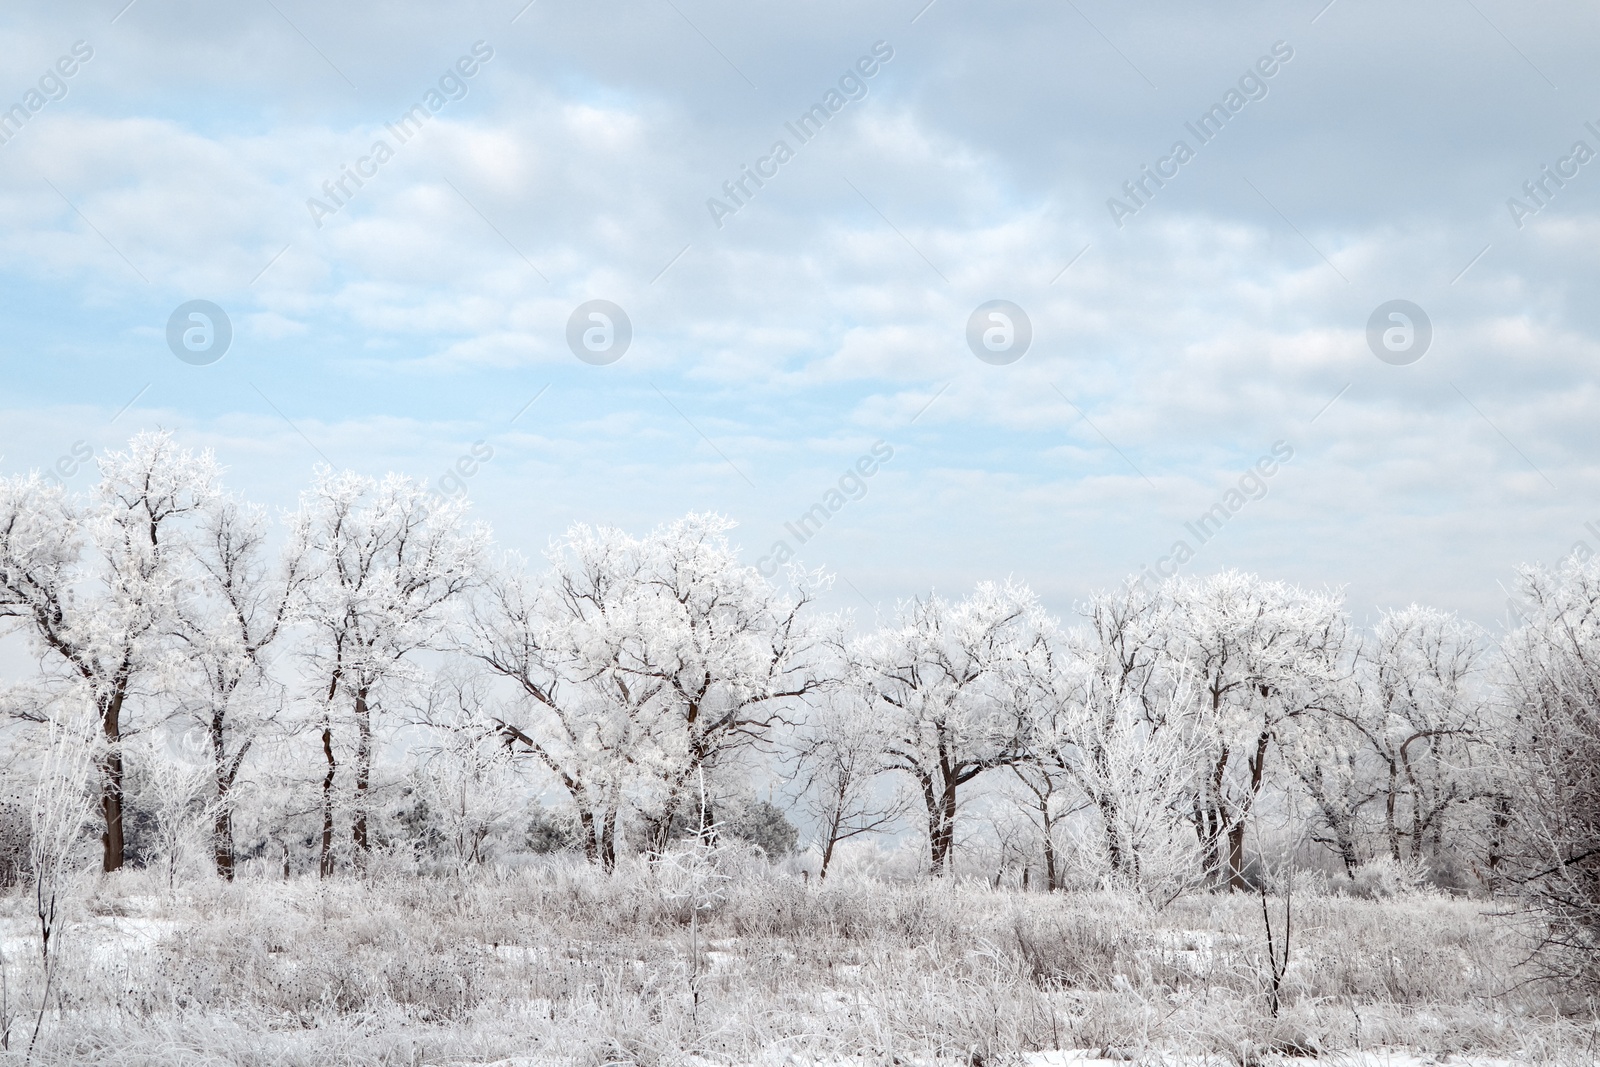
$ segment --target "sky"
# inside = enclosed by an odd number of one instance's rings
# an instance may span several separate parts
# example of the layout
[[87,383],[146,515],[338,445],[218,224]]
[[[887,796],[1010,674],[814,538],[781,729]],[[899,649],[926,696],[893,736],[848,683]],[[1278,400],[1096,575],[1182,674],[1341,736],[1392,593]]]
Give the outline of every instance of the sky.
[[[291,508],[316,464],[408,474],[468,495],[502,545],[533,554],[578,520],[642,531],[692,510],[730,514],[745,559],[773,571],[784,552],[838,575],[828,604],[869,614],[931,589],[956,594],[985,578],[1028,581],[1057,613],[1147,567],[1196,575],[1232,566],[1304,585],[1345,587],[1356,620],[1417,600],[1495,624],[1518,566],[1600,549],[1596,367],[1600,276],[1600,9],[1574,2],[1270,3],[809,2],[779,6],[688,0],[455,2],[10,3],[0,15],[0,271],[0,471],[56,468],[85,490],[95,470],[71,458],[158,427],[218,454],[230,485],[276,508]],[[803,541],[789,526],[821,513]],[[193,300],[223,315],[189,319]]]

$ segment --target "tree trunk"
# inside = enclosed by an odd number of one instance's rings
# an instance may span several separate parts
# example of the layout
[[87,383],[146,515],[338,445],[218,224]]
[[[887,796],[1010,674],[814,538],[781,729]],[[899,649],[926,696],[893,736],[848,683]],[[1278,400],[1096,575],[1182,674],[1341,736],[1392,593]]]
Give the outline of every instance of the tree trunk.
[[1126,858],[1118,825],[1119,812],[1116,799],[1107,793],[1101,793],[1094,798],[1096,805],[1102,816],[1104,838],[1110,867],[1113,875],[1120,876],[1124,873]]
[[1411,821],[1411,857],[1414,862],[1421,861],[1425,832],[1424,810],[1425,792],[1418,780],[1409,758],[1409,750],[1411,743],[1427,736],[1419,733],[1407,739],[1401,746],[1400,753],[1402,764],[1412,800]]
[[1253,802],[1263,788],[1265,766],[1271,738],[1270,732],[1264,729],[1258,736],[1254,752],[1250,756],[1247,763],[1250,773],[1250,793],[1235,821],[1228,829],[1229,890],[1247,891],[1249,887],[1244,876],[1244,846],[1246,823],[1253,809]]
[[670,843],[672,825],[677,813],[678,797],[675,792],[667,801],[661,813],[650,823],[651,852],[655,856],[664,855]]
[[327,766],[322,785],[322,827],[319,862],[319,878],[329,878],[333,872],[334,806],[334,782],[337,765],[333,747],[333,739],[330,715],[325,711],[322,728],[322,744]]
[[932,873],[937,876],[945,874],[953,846],[953,827],[957,809],[956,786],[952,780],[945,783],[940,801],[931,821],[932,838],[931,849]]
[[614,802],[606,811],[603,819],[601,836],[599,844],[602,869],[609,874],[615,870],[616,862],[615,834],[617,817],[617,810]]
[[101,804],[105,827],[102,837],[103,851],[103,871],[108,872],[122,869],[125,859],[124,816],[124,767],[121,747],[120,726],[120,712],[124,698],[124,691],[120,688],[105,704],[102,719],[103,732],[107,747],[105,752],[97,761],[100,773]]
[[232,818],[231,790],[250,745],[247,740],[231,761],[227,759],[225,747],[225,725],[224,712],[219,709],[213,713],[211,725],[214,783],[217,792],[215,813],[213,819],[213,844],[214,860],[218,874],[227,881],[232,882],[235,876],[235,847]]
[[1397,863],[1401,862],[1402,858],[1396,814],[1397,782],[1398,768],[1392,760],[1389,764],[1389,780],[1385,810],[1385,826],[1392,860]]
[[586,860],[592,865],[600,863],[599,833],[594,814],[585,804],[581,793],[575,793],[575,799],[578,803],[578,815]]
[[825,880],[836,845],[840,838],[840,833],[845,815],[845,790],[842,786],[834,795],[832,809],[829,813],[824,827],[822,860],[819,875],[819,883]]
[[707,796],[703,796],[699,811],[699,820],[698,831],[701,837],[708,841],[714,841],[717,836],[717,824],[715,815],[714,802]]
[[1249,887],[1244,876],[1244,854],[1245,824],[1242,817],[1235,825],[1229,827],[1227,834],[1228,856],[1229,890],[1247,891]]
[[[1053,840],[1053,821],[1050,815],[1048,799],[1040,803],[1043,825],[1043,855],[1047,884],[1047,892],[1054,893],[1058,888],[1057,863]],[[1026,888],[1027,877],[1025,868],[1024,888]]]
[[937,877],[941,872],[943,860],[938,850],[939,828],[939,802],[931,776],[920,772],[914,772],[923,796],[927,816],[930,854],[930,873]]
[[[658,857],[665,853],[670,843],[673,823],[683,802],[685,785],[699,767],[698,762],[692,762],[671,778],[663,807],[658,817],[650,821],[651,854]],[[697,758],[691,752],[691,761]]]
[[1499,869],[1502,863],[1506,832],[1510,822],[1510,798],[1503,794],[1498,794],[1493,797],[1491,828],[1491,833],[1488,843],[1487,865],[1488,869],[1488,887],[1492,893],[1500,889]]
[[1197,796],[1192,818],[1201,850],[1202,883],[1210,888],[1217,888],[1221,879],[1221,854],[1218,846],[1220,835],[1220,815],[1214,807],[1206,805],[1202,799]]
[[1355,841],[1348,827],[1340,823],[1333,826],[1335,837],[1336,846],[1349,878],[1354,878],[1359,862]]
[[356,774],[352,836],[353,842],[359,853],[366,854],[371,852],[368,830],[368,795],[372,758],[372,739],[371,720],[367,688],[362,688],[356,693],[354,707],[357,731]]
[[235,861],[233,831],[230,807],[225,794],[218,798],[218,806],[214,816],[213,831],[215,864],[219,875],[231,883],[235,876]]
[[[1329,796],[1320,768],[1313,771],[1300,771],[1300,778],[1334,836],[1333,844],[1345,868],[1347,875],[1353,878],[1358,864],[1358,857],[1355,834],[1354,817],[1347,805]],[[1327,843],[1319,838],[1319,843]]]
[[1222,787],[1230,754],[1229,749],[1225,744],[1214,761],[1206,793],[1196,799],[1196,825],[1203,851],[1203,879],[1210,888],[1219,888],[1224,884],[1227,867],[1224,849],[1224,834],[1228,819],[1222,795]]

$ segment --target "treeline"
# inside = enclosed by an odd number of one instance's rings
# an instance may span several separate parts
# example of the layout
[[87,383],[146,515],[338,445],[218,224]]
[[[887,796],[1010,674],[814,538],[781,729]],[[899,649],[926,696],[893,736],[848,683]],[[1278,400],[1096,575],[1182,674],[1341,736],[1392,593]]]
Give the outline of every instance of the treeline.
[[[824,877],[841,840],[911,828],[925,841],[930,872],[948,871],[973,798],[1010,807],[1032,838],[1023,847],[1048,887],[1085,874],[1153,892],[1248,885],[1263,826],[1322,845],[1346,873],[1377,856],[1486,887],[1535,886],[1573,930],[1590,931],[1600,887],[1600,563],[1521,571],[1524,616],[1498,640],[1448,612],[1412,605],[1356,629],[1340,596],[1232,572],[1089,594],[1070,626],[1050,616],[1026,585],[983,583],[965,597],[919,596],[867,627],[814,606],[829,577],[793,566],[775,582],[737,559],[723,517],[692,514],[641,537],[578,524],[554,542],[540,565],[498,551],[462,505],[408,479],[319,470],[296,510],[277,519],[222,487],[217,463],[161,434],[139,434],[125,451],[102,455],[95,489],[78,497],[32,473],[0,481],[0,616],[30,640],[38,670],[5,686],[6,775],[19,810],[33,803],[44,769],[76,766],[57,751],[76,746],[108,872],[128,862],[131,821],[157,843],[199,832],[218,874],[231,879],[242,854],[331,874],[395,840],[423,840],[465,863],[481,861],[511,827],[572,845],[607,869],[627,850],[661,854],[680,835],[710,836],[741,822],[766,842],[785,840],[778,812],[751,802],[753,780],[787,782],[786,803],[804,811]],[[539,786],[563,798],[553,813],[530,802]]]

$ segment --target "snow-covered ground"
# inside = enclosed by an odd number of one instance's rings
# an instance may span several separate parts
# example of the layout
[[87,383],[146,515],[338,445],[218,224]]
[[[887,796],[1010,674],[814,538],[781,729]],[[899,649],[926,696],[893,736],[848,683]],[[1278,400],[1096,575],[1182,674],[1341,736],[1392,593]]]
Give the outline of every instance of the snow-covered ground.
[[[1553,988],[1516,969],[1524,946],[1488,904],[1425,894],[1380,901],[1309,895],[1299,900],[1279,1018],[1268,1011],[1258,900],[1199,894],[1158,911],[1103,893],[1027,894],[965,884],[844,882],[821,889],[776,877],[729,883],[725,898],[688,926],[682,910],[642,868],[608,878],[577,863],[452,878],[249,881],[168,886],[138,871],[80,885],[68,900],[57,973],[34,1062],[129,1064],[499,1064],[696,1064],[1023,1067],[1234,1067],[1303,1062],[1369,1067],[1588,1065],[1596,1030]],[[42,992],[32,898],[0,896],[11,1051],[33,1024]]]

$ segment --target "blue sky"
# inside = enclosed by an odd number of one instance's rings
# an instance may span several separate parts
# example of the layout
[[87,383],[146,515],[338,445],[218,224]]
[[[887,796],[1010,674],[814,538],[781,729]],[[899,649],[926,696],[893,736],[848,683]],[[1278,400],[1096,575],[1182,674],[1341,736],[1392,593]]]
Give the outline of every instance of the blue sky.
[[[1156,560],[1278,440],[1295,454],[1187,565],[1347,587],[1355,614],[1419,599],[1493,621],[1516,563],[1558,560],[1600,519],[1595,390],[1600,160],[1583,164],[1519,227],[1506,202],[1583,142],[1600,152],[1600,76],[1589,54],[1600,13],[1577,3],[1264,4],[810,3],[779,9],[693,0],[616,3],[197,3],[12,4],[0,18],[0,107],[21,101],[80,40],[94,53],[0,150],[1,451],[7,471],[49,466],[81,439],[102,450],[156,425],[217,452],[238,488],[287,508],[317,462],[438,479],[480,439],[494,449],[467,489],[504,544],[532,551],[576,519],[642,529],[692,509],[731,513],[752,563],[878,439],[895,455],[800,553],[841,574],[840,608],[1014,575],[1037,586],[1055,610]],[[316,226],[306,204],[479,43],[493,57],[335,213]],[[592,298],[618,303],[634,324],[631,348],[608,367],[579,362],[564,340],[568,315]],[[1367,317],[1391,299],[1415,301],[1431,319],[1434,340],[1420,362],[1391,367],[1368,350]],[[220,362],[192,367],[167,350],[167,316],[194,298],[225,309],[235,337]],[[1035,336],[1021,361],[992,367],[966,347],[967,316],[993,298],[1022,306]],[[785,129],[877,46],[894,52],[817,137],[802,146]],[[1207,145],[1186,130],[1275,48],[1293,53]],[[1119,228],[1106,203],[1182,138],[1195,156]],[[784,137],[795,155],[719,228],[706,203]]]

